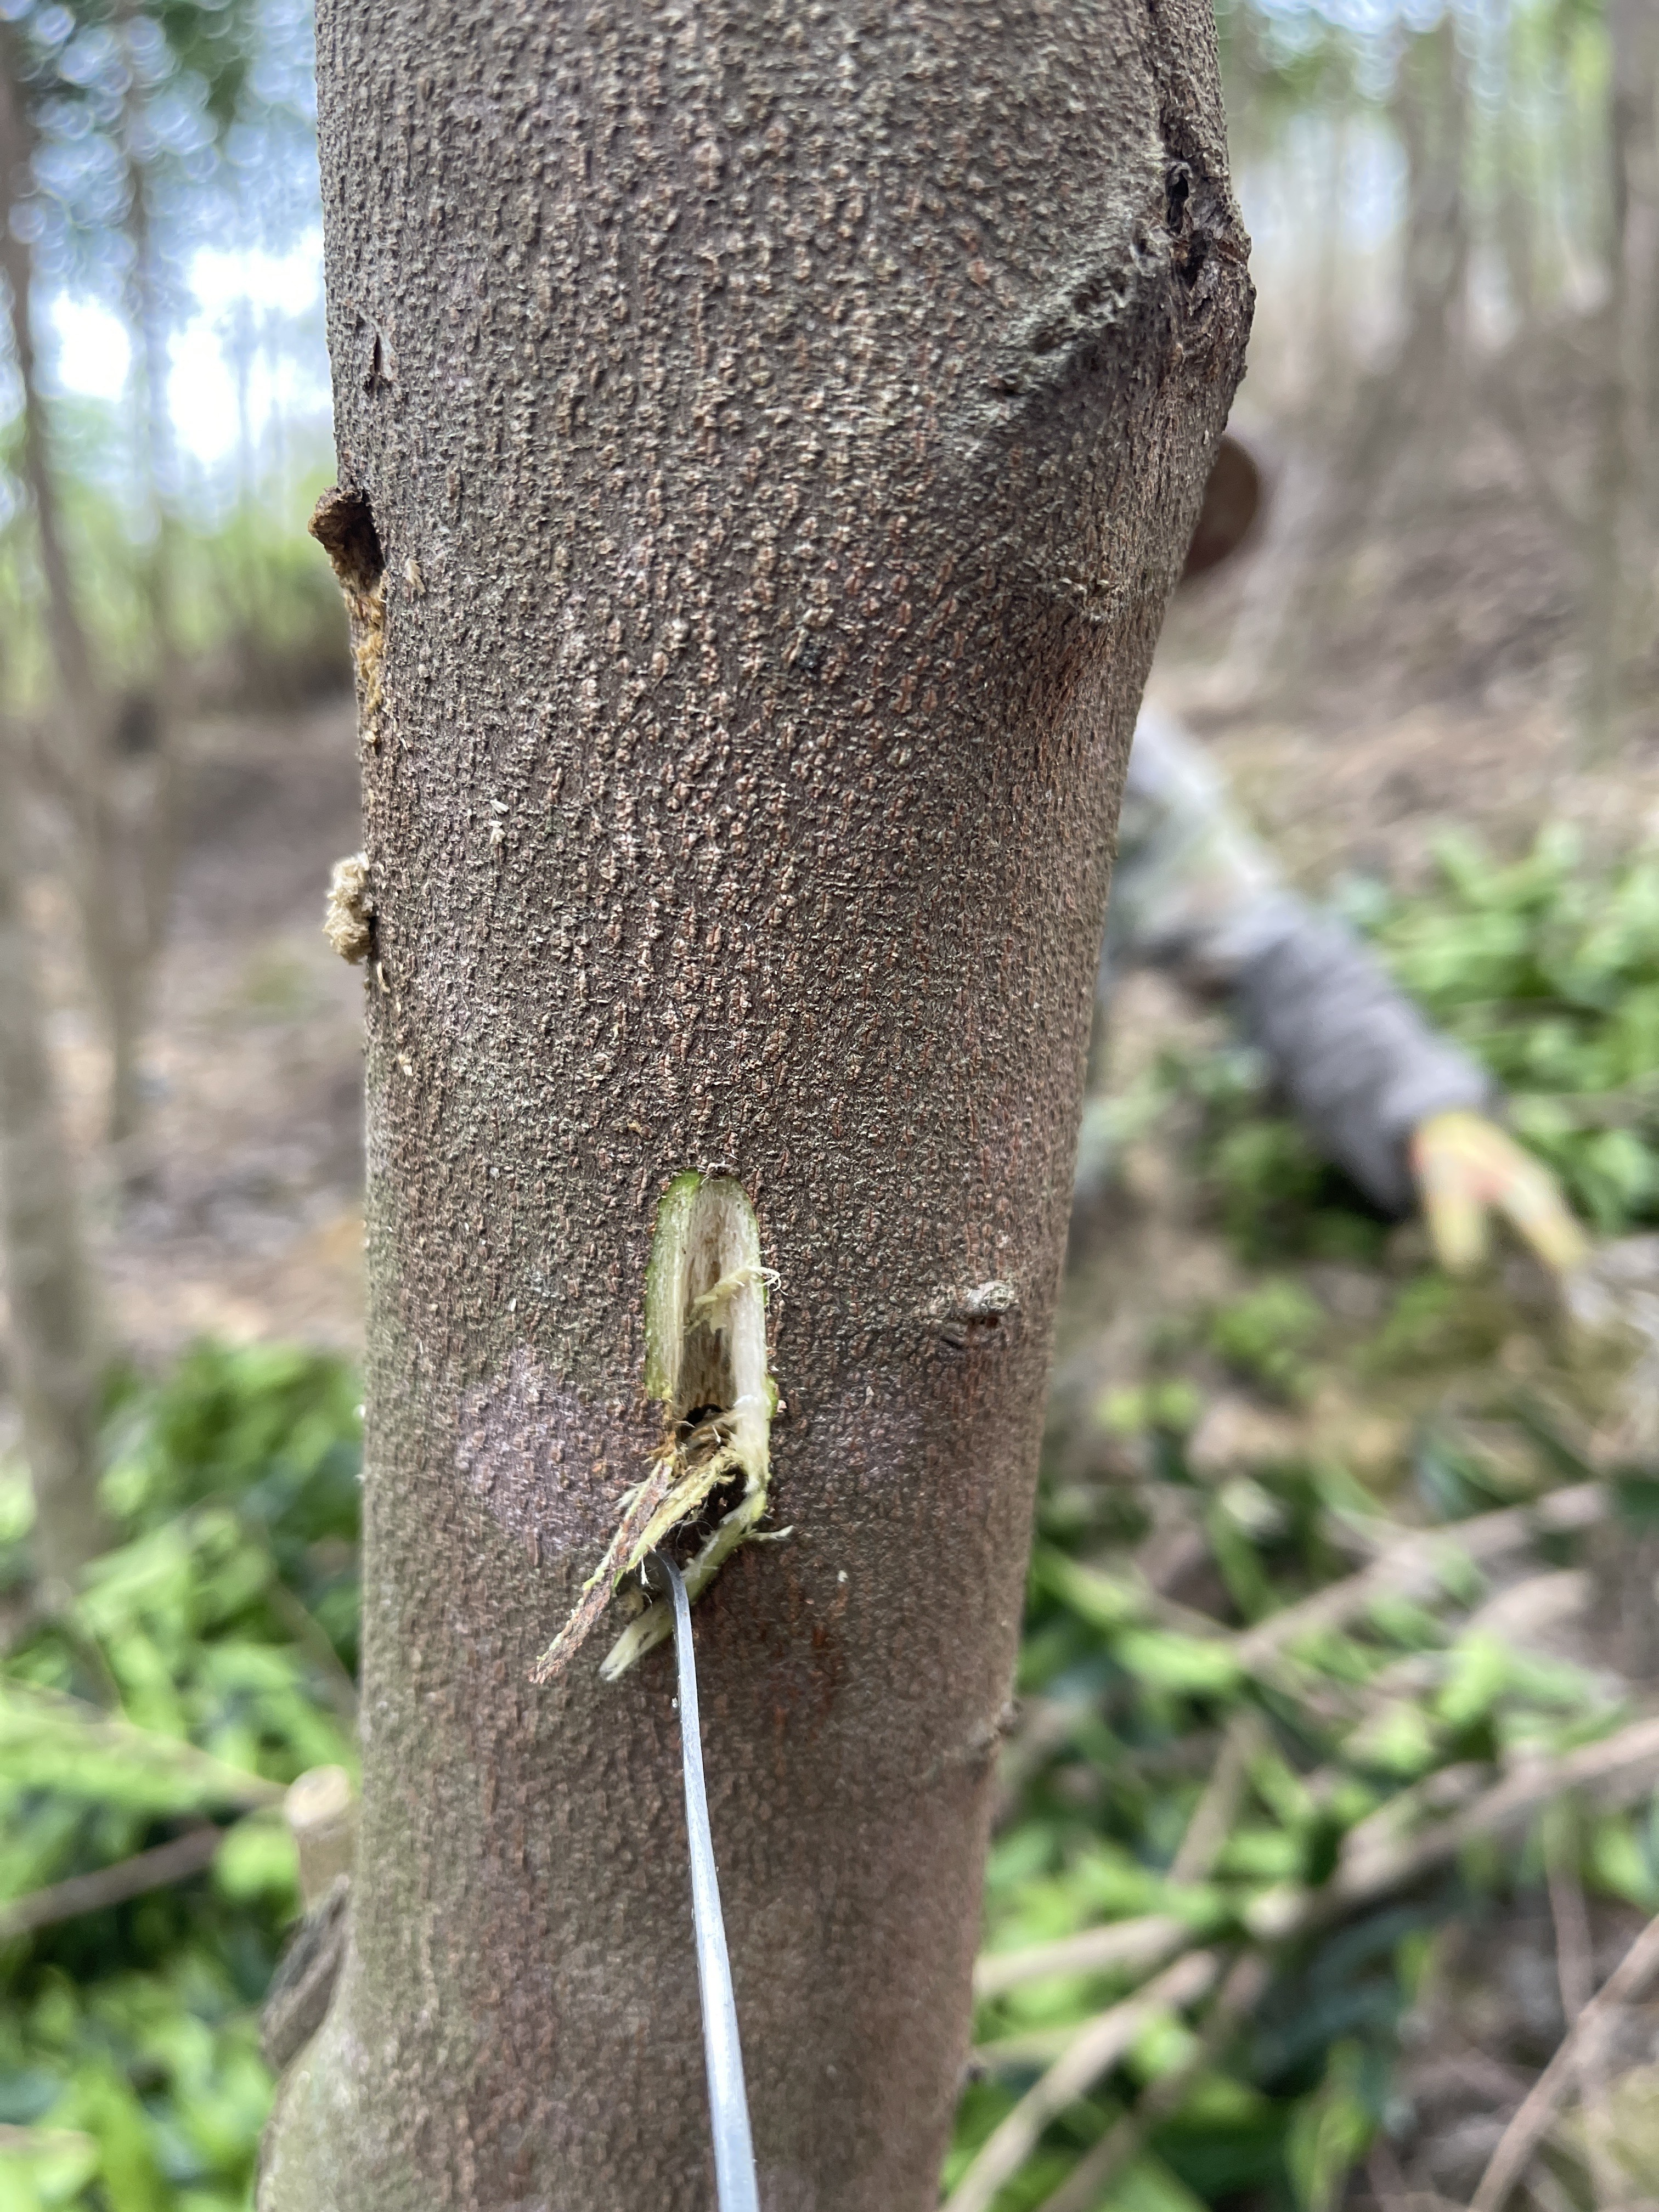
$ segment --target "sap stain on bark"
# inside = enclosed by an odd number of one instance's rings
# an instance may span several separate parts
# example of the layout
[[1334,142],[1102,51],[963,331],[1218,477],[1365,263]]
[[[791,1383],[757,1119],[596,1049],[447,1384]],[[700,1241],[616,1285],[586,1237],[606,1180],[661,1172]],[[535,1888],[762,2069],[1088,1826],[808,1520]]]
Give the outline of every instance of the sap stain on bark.
[[[515,1347],[504,1373],[464,1391],[458,1404],[455,1465],[467,1488],[536,1562],[602,1541],[615,1522],[617,1488],[633,1476],[630,1464],[610,1460],[616,1431],[612,1417],[600,1418],[590,1401],[544,1370],[526,1346]],[[655,1437],[654,1425],[641,1420],[638,1442],[641,1457]]]

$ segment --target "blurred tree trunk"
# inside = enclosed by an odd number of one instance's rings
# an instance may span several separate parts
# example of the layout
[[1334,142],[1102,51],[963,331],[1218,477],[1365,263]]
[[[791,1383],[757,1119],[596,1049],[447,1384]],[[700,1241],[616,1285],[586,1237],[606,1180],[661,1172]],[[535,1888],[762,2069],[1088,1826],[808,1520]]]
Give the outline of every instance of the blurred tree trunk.
[[1306,404],[1316,418],[1328,422],[1352,401],[1348,329],[1350,302],[1346,289],[1349,127],[1346,102],[1340,101],[1324,120],[1324,175],[1317,195],[1316,246],[1310,259],[1315,289],[1309,321],[1312,357],[1303,378]]
[[1465,303],[1469,256],[1467,191],[1468,90],[1465,69],[1449,12],[1432,30],[1407,33],[1398,58],[1391,112],[1407,158],[1407,207],[1402,234],[1400,299],[1402,334],[1385,367],[1365,380],[1351,413],[1334,409],[1334,447],[1317,515],[1310,521],[1276,648],[1280,678],[1293,691],[1313,667],[1347,588],[1353,557],[1378,514],[1437,501],[1465,404]]
[[0,29],[0,271],[6,279],[14,355],[22,392],[23,474],[34,512],[48,641],[61,694],[67,757],[57,779],[68,801],[73,845],[73,888],[83,931],[88,977],[111,1056],[108,1133],[115,1146],[131,1146],[140,1120],[139,1060],[144,998],[161,933],[155,852],[165,835],[158,817],[167,779],[152,773],[154,715],[118,707],[108,696],[76,605],[36,366],[32,320],[32,255],[12,226],[13,214],[32,190],[33,131],[15,67],[15,48]]
[[430,2205],[707,2208],[710,2168],[668,1654],[604,1687],[591,1649],[549,1690],[528,1683],[662,1430],[644,1386],[641,1289],[658,1195],[684,1169],[721,1170],[750,1192],[775,1269],[777,1542],[738,1552],[696,1611],[715,1828],[768,2212],[919,2212],[931,2205],[962,2068],[994,1753],[1014,1651],[1115,795],[1151,649],[1241,363],[1249,295],[1202,0],[935,11],[738,0],[714,10],[331,0],[318,20],[326,262],[343,491],[319,518],[356,613],[371,897],[363,1802],[351,1936],[328,2021],[285,2080],[261,2182],[266,2212],[427,2212]]
[[1539,303],[1538,270],[1539,189],[1531,141],[1521,106],[1522,76],[1516,54],[1519,27],[1512,14],[1505,17],[1504,95],[1493,122],[1498,165],[1495,234],[1518,342],[1524,344],[1535,338]]
[[1659,176],[1656,173],[1655,76],[1659,51],[1652,0],[1610,0],[1607,15],[1610,55],[1607,125],[1607,291],[1598,331],[1595,440],[1586,519],[1583,613],[1585,744],[1591,757],[1604,753],[1615,739],[1623,696],[1625,668],[1634,642],[1650,625],[1654,597],[1648,578],[1653,539],[1649,500],[1652,446],[1646,404],[1653,374],[1649,349],[1658,332],[1650,290],[1659,246]]
[[47,1048],[35,944],[25,913],[20,860],[21,779],[16,748],[9,732],[0,731],[0,1187],[12,1378],[22,1425],[22,1446],[36,1506],[35,1554],[47,1590],[64,1586],[107,1540],[97,1500],[97,1359],[88,1273],[81,1244],[75,1189]]
[[1407,193],[1401,281],[1405,335],[1393,372],[1398,408],[1410,425],[1419,459],[1427,463],[1455,426],[1464,363],[1466,301],[1469,239],[1465,172],[1468,108],[1466,64],[1457,45],[1455,15],[1449,9],[1432,29],[1408,36],[1399,69],[1393,110],[1407,158]]
[[152,534],[144,564],[144,582],[163,696],[170,699],[178,664],[172,573],[173,532],[172,490],[173,440],[168,409],[167,329],[156,253],[145,141],[148,130],[143,58],[132,30],[137,12],[132,0],[117,0],[116,15],[127,51],[127,82],[122,98],[119,142],[126,182],[125,232],[131,256],[126,284],[127,319],[137,359],[134,446],[139,459]]

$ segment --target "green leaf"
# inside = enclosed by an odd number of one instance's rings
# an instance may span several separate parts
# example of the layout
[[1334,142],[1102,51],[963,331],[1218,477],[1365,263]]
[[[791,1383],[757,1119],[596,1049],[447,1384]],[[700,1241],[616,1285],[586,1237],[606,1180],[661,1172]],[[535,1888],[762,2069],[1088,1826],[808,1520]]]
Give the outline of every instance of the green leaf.
[[1119,2178],[1102,2203],[1098,2212],[1206,2212],[1202,2204],[1158,2159],[1145,2154]]
[[1111,1634],[1145,1617],[1146,1603],[1144,1592],[1126,1578],[1111,1576],[1073,1560],[1051,1547],[1040,1547],[1033,1555],[1031,1573],[1035,1587],[1065,1605],[1089,1625]]
[[1198,1696],[1223,1696],[1239,1688],[1244,1677],[1238,1662],[1230,1646],[1164,1630],[1136,1629],[1124,1632],[1114,1641],[1114,1655],[1125,1668],[1147,1684],[1173,1692]]
[[1358,2047],[1346,2042],[1334,2048],[1323,2085],[1297,2107],[1286,2142],[1287,2160],[1300,2212],[1334,2212],[1350,2171],[1376,2133],[1376,2121],[1359,2093],[1361,2062]]
[[293,1837],[280,1816],[257,1814],[244,1819],[229,1830],[213,1863],[214,1884],[225,1896],[240,1903],[268,1898],[287,1910],[296,1909],[299,1899],[298,1862]]

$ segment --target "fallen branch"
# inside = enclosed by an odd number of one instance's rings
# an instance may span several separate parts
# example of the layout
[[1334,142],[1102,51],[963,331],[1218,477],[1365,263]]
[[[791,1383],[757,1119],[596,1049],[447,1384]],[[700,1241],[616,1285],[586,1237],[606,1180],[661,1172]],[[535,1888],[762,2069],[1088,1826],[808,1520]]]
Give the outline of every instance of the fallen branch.
[[1414,1881],[1454,1858],[1472,1841],[1501,1836],[1558,1795],[1581,1789],[1616,1804],[1648,1790],[1659,1772],[1659,1717],[1648,1717],[1607,1738],[1580,1747],[1558,1759],[1528,1762],[1437,1825],[1409,1838],[1378,1832],[1373,1819],[1351,1832],[1332,1880],[1316,1890],[1290,1886],[1262,1894],[1244,1912],[1245,1925],[1261,1941],[1276,1941],[1307,1933]]
[[1498,1635],[1519,1646],[1534,1641],[1540,1634],[1582,1615],[1593,1598],[1593,1576],[1585,1569],[1548,1570],[1500,1591],[1471,1613],[1464,1626],[1464,1634],[1484,1632]]
[[1601,1989],[1582,2008],[1552,2059],[1508,2125],[1495,2150],[1472,2201],[1470,2212],[1499,2212],[1551,2124],[1556,2107],[1576,2074],[1579,2052],[1608,2012],[1638,1997],[1659,1970],[1659,1917],[1654,1917],[1638,1937]]
[[1152,1915],[1082,1930],[1075,1935],[1010,1953],[982,1954],[975,1965],[973,1991],[977,2001],[988,2001],[1030,1980],[1049,1974],[1099,1972],[1123,1967],[1152,1972],[1194,1939],[1189,1924],[1170,1915]]
[[60,2155],[69,2153],[94,2154],[98,2147],[94,2137],[78,2130],[0,2123],[0,2155]]
[[341,1661],[327,1632],[277,1571],[273,1573],[264,1594],[275,1613],[322,1673],[330,1702],[346,1729],[356,1731],[360,1707],[355,1680]]
[[1192,1816],[1169,1869],[1169,1880],[1175,1885],[1200,1884],[1208,1879],[1215,1862],[1233,1830],[1248,1783],[1249,1761],[1263,1747],[1267,1735],[1258,1714],[1249,1709],[1236,1715],[1229,1724],[1208,1784]]
[[[131,1759],[143,1771],[179,1785],[192,1785],[213,1802],[249,1810],[280,1803],[285,1793],[282,1785],[220,1759],[188,1741],[111,1715],[67,1693],[8,1678],[0,1681],[0,1765],[9,1765],[25,1753],[33,1757],[43,1740],[58,1755],[84,1748]],[[159,1804],[154,1808],[159,1815],[173,1808]]]
[[[1557,1833],[1546,1835],[1546,1874],[1556,1940],[1558,1981],[1565,2021],[1569,2032],[1595,1994],[1594,1947],[1588,1906],[1571,1848],[1565,1846],[1556,1823]],[[1624,2194],[1616,2163],[1609,2154],[1606,2070],[1602,2063],[1601,2036],[1593,2032],[1583,2039],[1576,2066],[1593,2197],[1596,2205],[1616,2206]]]
[[1547,1493],[1528,1505],[1505,1509],[1444,1527],[1413,1532],[1363,1570],[1269,1617],[1233,1639],[1233,1648],[1244,1671],[1255,1672],[1304,1635],[1345,1626],[1382,1597],[1431,1594],[1441,1586],[1446,1572],[1466,1563],[1484,1564],[1528,1545],[1540,1535],[1571,1533],[1593,1526],[1604,1518],[1610,1503],[1605,1486],[1592,1482]]
[[[1502,1835],[1559,1794],[1587,1791],[1606,1802],[1628,1802],[1659,1778],[1659,1717],[1650,1717],[1554,1759],[1529,1761],[1430,1827],[1403,1838],[1395,1832],[1390,1807],[1351,1832],[1333,1879],[1316,1889],[1289,1885],[1261,1893],[1243,1911],[1245,1928],[1260,1942],[1279,1942],[1310,1930],[1413,1881],[1453,1858],[1473,1840]],[[1044,1975],[1128,1970],[1153,1973],[1200,1938],[1188,1923],[1165,1914],[1143,1916],[1008,1953],[983,1954],[975,1966],[973,1992],[981,2002]]]
[[997,2037],[970,2048],[963,2079],[976,2080],[1012,2073],[1028,2073],[1045,2068],[1063,2054],[1078,2030],[1074,2020]]
[[[1648,1786],[1659,1771],[1659,1717],[1650,1717],[1556,1759],[1528,1762],[1431,1827],[1403,1838],[1394,1832],[1391,1807],[1351,1832],[1333,1880],[1315,1890],[1292,1885],[1262,1893],[1243,1912],[1245,1925],[1258,1940],[1276,1942],[1310,1929],[1413,1881],[1456,1856],[1471,1841],[1503,1833],[1559,1793],[1586,1790],[1615,1803]],[[974,1994],[981,2002],[1043,1975],[1129,1969],[1153,1972],[1197,1938],[1190,1924],[1171,1915],[1146,1915],[1009,1953],[983,1954],[975,1967]]]
[[217,1826],[204,1826],[105,1869],[64,1881],[0,1906],[0,1941],[4,1941],[109,1906],[185,1879],[204,1869],[216,1855],[227,1831]]
[[1115,2177],[1139,2155],[1152,2130],[1176,2110],[1197,2076],[1210,2064],[1238,2022],[1260,2000],[1268,1977],[1267,1961],[1258,1954],[1237,1960],[1218,1994],[1190,2055],[1145,2091],[1133,2111],[1119,2120],[1079,2162],[1058,2191],[1043,2201],[1037,2212],[1097,2212]]
[[1197,1951],[1184,1957],[1139,1991],[1082,2025],[1065,2051],[1007,2115],[977,2154],[943,2208],[943,2212],[988,2212],[1000,2189],[1018,2171],[1052,2119],[1090,2090],[1123,2057],[1158,2014],[1195,2002],[1206,1994],[1221,1972],[1223,1958],[1218,1952]]
[[1650,1787],[1659,1771],[1659,1717],[1648,1717],[1607,1738],[1581,1746],[1559,1758],[1527,1762],[1437,1826],[1410,1838],[1370,1844],[1364,1827],[1352,1832],[1334,1880],[1310,1901],[1325,1903],[1325,1917],[1401,1887],[1455,1856],[1471,1841],[1499,1835],[1520,1824],[1547,1801],[1567,1791],[1587,1790],[1606,1802],[1626,1802]]

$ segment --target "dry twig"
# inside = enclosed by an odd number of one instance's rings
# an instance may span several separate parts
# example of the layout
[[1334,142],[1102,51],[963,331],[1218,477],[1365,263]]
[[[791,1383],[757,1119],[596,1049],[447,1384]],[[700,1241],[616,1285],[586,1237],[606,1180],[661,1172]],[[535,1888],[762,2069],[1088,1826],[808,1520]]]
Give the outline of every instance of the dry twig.
[[1364,1569],[1266,1619],[1235,1639],[1234,1647],[1245,1670],[1256,1671],[1306,1634],[1342,1626],[1364,1613],[1380,1597],[1431,1594],[1441,1586],[1446,1571],[1468,1563],[1481,1564],[1523,1547],[1540,1534],[1572,1533],[1592,1526],[1606,1516],[1609,1493],[1599,1482],[1555,1491],[1525,1506],[1509,1508],[1436,1528],[1411,1532]]
[[1011,1953],[982,1954],[973,1974],[975,1998],[985,2002],[1026,1982],[1049,1974],[1108,1972],[1118,1968],[1154,1972],[1193,1940],[1189,1924],[1170,1915],[1152,1915],[1083,1930],[1078,1934]]
[[1043,2201],[1037,2212],[1096,2212],[1115,2178],[1139,2154],[1153,2128],[1176,2111],[1197,2076],[1211,2062],[1240,2020],[1257,2003],[1268,1978],[1267,1962],[1258,1954],[1237,1960],[1212,2008],[1195,2046],[1188,2057],[1148,2087],[1132,2111],[1119,2120],[1079,2162],[1060,2189]]
[[[1546,1862],[1548,1893],[1556,1938],[1558,1978],[1565,2021],[1570,2031],[1595,1994],[1594,1945],[1587,1904],[1573,1857],[1559,1835],[1547,1835]],[[1594,2196],[1597,2204],[1611,2208],[1625,2193],[1607,2151],[1606,2077],[1600,2035],[1593,2031],[1584,2038],[1577,2068]]]
[[1259,1716],[1249,1709],[1235,1716],[1228,1726],[1210,1781],[1192,1816],[1169,1869],[1169,1880],[1176,1886],[1206,1882],[1236,1822],[1248,1779],[1249,1763],[1264,1744],[1265,1731]]
[[212,1826],[191,1830],[177,1838],[104,1869],[40,1889],[0,1907],[0,1942],[88,1913],[188,1878],[206,1868],[216,1854],[227,1831]]
[[97,2145],[93,2136],[77,2130],[13,2124],[0,2124],[0,2155],[55,2155],[68,2153],[92,2154],[96,2152]]
[[1586,2040],[1613,2009],[1638,1997],[1659,1969],[1659,1917],[1654,1917],[1637,1938],[1601,1990],[1583,2006],[1552,2059],[1508,2125],[1493,2154],[1471,2203],[1470,2212],[1499,2212],[1551,2125],[1557,2107],[1573,2079]]
[[1089,2091],[1126,2053],[1158,2013],[1199,2002],[1212,1985],[1223,1966],[1220,1954],[1200,1950],[1188,1954],[1137,1993],[1082,2025],[1065,2051],[1007,2115],[977,2154],[944,2207],[944,2212],[988,2212],[1000,2190],[1023,2165],[1051,2120]]
[[1594,1794],[1604,1803],[1624,1802],[1650,1787],[1659,1767],[1659,1717],[1650,1717],[1562,1756],[1522,1764],[1455,1814],[1414,1838],[1370,1840],[1370,1824],[1352,1832],[1334,1881],[1310,1899],[1320,1920],[1405,1885],[1455,1856],[1470,1842],[1511,1831],[1551,1798],[1577,1789]]
[[[1571,1790],[1593,1793],[1604,1803],[1625,1801],[1650,1786],[1659,1769],[1659,1717],[1650,1717],[1554,1759],[1528,1762],[1446,1817],[1413,1834],[1401,1836],[1392,1825],[1369,1820],[1351,1832],[1333,1879],[1320,1888],[1289,1885],[1258,1897],[1244,1915],[1246,1925],[1258,1940],[1276,1942],[1322,1925],[1419,1878],[1454,1858],[1471,1842],[1510,1831],[1551,1799]],[[975,1997],[984,2002],[1042,1975],[1128,1969],[1152,1973],[1195,1939],[1192,1928],[1173,1915],[1147,1915],[1012,1952],[983,1954],[975,1968]]]

